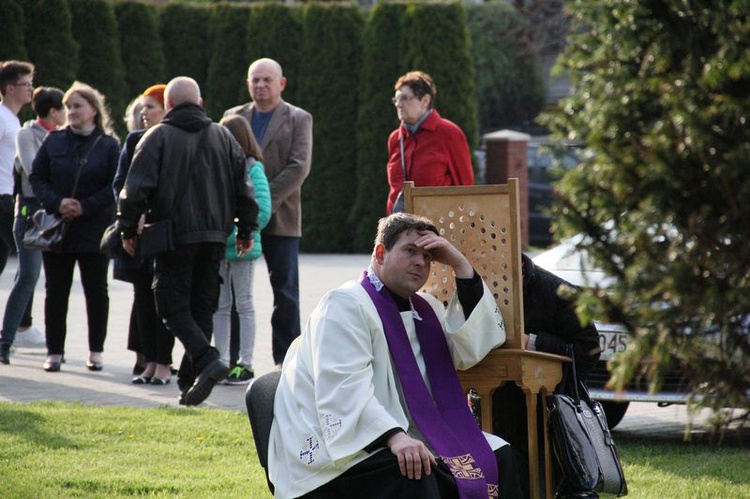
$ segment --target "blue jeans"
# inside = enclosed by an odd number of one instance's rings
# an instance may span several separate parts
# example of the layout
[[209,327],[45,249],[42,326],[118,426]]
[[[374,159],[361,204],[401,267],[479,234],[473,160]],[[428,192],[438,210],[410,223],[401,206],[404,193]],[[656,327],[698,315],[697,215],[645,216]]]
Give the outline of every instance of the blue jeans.
[[267,265],[274,298],[271,322],[272,328],[272,353],[275,364],[281,364],[292,341],[300,335],[299,273],[298,266],[299,238],[262,234],[262,251]]
[[23,236],[26,228],[27,218],[23,216],[17,216],[14,222],[13,232],[18,255],[18,268],[13,286],[7,300],[2,325],[1,342],[11,344],[15,341],[16,332],[22,322],[24,316],[28,311],[41,270],[42,262],[42,254],[41,250],[26,249],[23,245]]
[[219,352],[210,345],[213,328],[213,315],[217,309],[219,296],[219,264],[225,253],[225,243],[198,243],[180,246],[175,250],[155,257],[153,289],[157,312],[169,331],[184,345],[185,353],[178,374],[178,385],[181,390],[189,388],[193,383],[197,374],[213,361],[219,358]]

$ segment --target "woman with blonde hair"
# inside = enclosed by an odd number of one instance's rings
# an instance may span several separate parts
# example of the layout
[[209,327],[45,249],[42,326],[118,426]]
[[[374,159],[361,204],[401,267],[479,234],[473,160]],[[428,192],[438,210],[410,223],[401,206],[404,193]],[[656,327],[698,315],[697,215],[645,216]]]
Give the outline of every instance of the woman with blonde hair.
[[142,116],[142,108],[141,97],[139,94],[127,105],[123,119],[126,125],[128,132],[132,132],[138,130],[143,129],[144,127]]
[[56,213],[70,220],[69,229],[60,251],[44,251],[42,256],[46,282],[45,314],[47,353],[44,369],[49,372],[59,371],[65,352],[68,304],[74,269],[78,265],[87,307],[89,349],[86,366],[90,371],[99,371],[103,368],[102,357],[107,330],[109,303],[107,278],[109,257],[99,252],[99,243],[105,228],[114,221],[115,204],[111,186],[116,169],[120,149],[119,142],[113,131],[103,95],[92,87],[80,82],[74,82],[64,95],[63,102],[65,106],[68,125],[60,130],[50,132],[33,161],[32,174],[28,177],[34,193],[47,212]]

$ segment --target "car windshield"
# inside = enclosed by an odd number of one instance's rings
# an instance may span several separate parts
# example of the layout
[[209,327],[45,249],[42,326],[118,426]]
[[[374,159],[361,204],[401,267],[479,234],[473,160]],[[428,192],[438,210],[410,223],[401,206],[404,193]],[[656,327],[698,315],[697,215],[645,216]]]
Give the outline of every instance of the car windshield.
[[529,181],[548,184],[558,179],[560,172],[556,172],[557,169],[566,170],[572,169],[580,163],[581,159],[582,145],[573,143],[566,143],[550,141],[547,137],[536,138],[529,142],[527,151],[528,157],[529,177]]

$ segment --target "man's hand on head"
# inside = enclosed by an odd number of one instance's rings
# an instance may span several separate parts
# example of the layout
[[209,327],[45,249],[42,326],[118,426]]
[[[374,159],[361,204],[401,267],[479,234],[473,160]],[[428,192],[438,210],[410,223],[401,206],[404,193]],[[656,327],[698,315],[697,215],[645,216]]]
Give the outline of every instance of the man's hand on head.
[[434,261],[451,266],[455,273],[457,278],[472,278],[474,275],[474,269],[464,255],[446,239],[438,235],[431,231],[420,231],[420,237],[413,243],[418,247],[422,248],[430,252]]
[[423,469],[426,476],[431,475],[431,466],[437,466],[435,458],[423,442],[417,439],[412,438],[403,432],[398,432],[391,436],[388,440],[386,444],[393,454],[397,457],[401,474],[411,479],[421,480]]

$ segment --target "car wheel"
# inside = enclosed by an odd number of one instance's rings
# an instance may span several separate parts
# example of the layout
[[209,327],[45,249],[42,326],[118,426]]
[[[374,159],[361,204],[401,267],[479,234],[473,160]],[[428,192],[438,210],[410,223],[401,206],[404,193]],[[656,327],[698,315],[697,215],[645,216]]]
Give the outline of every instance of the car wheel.
[[629,406],[629,402],[601,401],[600,402],[603,408],[610,429],[615,428],[622,420]]

